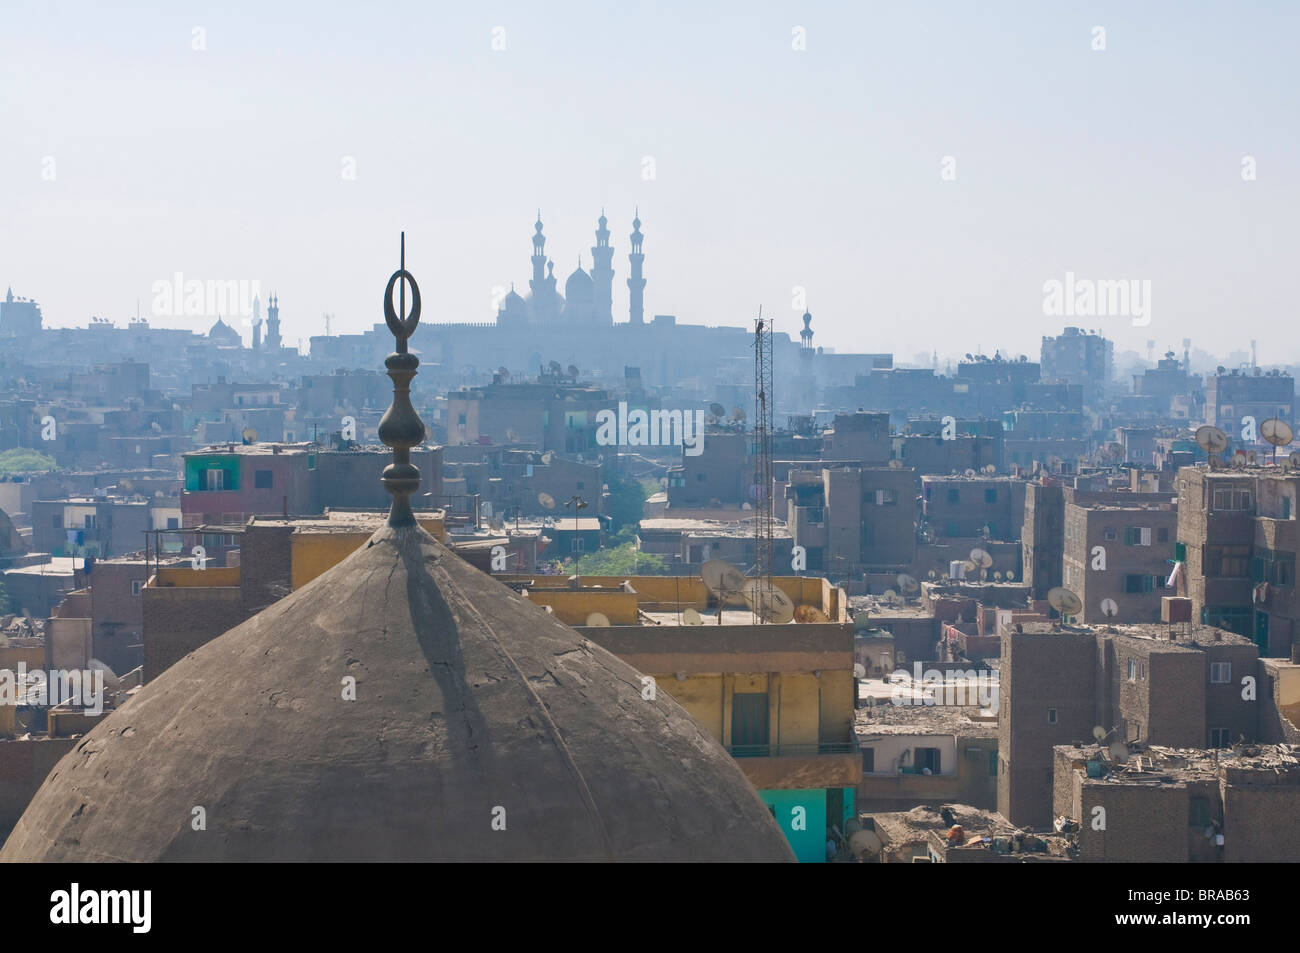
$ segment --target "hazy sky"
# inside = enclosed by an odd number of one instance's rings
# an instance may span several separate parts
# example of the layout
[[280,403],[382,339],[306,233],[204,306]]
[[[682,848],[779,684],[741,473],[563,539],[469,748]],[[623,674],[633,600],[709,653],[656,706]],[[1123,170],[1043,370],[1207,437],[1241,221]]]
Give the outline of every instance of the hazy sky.
[[[84,325],[93,313],[124,323],[160,278],[257,280],[280,293],[285,340],[321,333],[326,310],[336,330],[361,330],[382,319],[382,291],[406,229],[409,266],[422,285],[425,320],[492,321],[494,288],[527,287],[532,222],[540,205],[560,285],[578,262],[589,268],[595,221],[604,205],[615,244],[615,320],[627,320],[627,235],[638,203],[645,233],[646,312],[704,324],[746,324],[762,303],[788,333],[800,327],[791,288],[805,287],[818,344],[842,350],[957,353],[998,347],[1037,356],[1040,337],[1068,323],[1104,329],[1120,349],[1193,345],[1223,354],[1261,338],[1261,359],[1300,359],[1294,335],[1300,208],[1300,3],[760,3],[242,3],[77,3],[55,0],[5,0],[0,15],[0,285],[41,301],[48,325]],[[1134,327],[1130,317],[1047,317],[1043,282],[1077,278],[1151,281],[1150,327]],[[178,318],[154,322],[198,329],[211,320]],[[1243,181],[1242,157],[1255,157],[1257,180]],[[941,178],[943,157],[955,159],[955,181]],[[803,27],[807,49],[794,50],[794,27]],[[1096,25],[1105,28],[1105,51],[1094,50]],[[345,157],[355,158],[355,179],[344,178]]]

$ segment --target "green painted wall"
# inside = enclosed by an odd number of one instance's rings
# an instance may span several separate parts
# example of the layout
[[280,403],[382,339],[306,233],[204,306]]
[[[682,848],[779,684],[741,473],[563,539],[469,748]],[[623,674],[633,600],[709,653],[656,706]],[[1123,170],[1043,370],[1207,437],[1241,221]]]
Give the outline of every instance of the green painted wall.
[[[795,789],[791,790],[759,790],[759,796],[774,812],[775,819],[785,835],[799,861],[805,863],[824,863],[826,838],[826,789]],[[801,829],[795,829],[796,822]]]
[[198,492],[206,489],[202,472],[211,469],[225,470],[225,487],[226,491],[239,489],[239,473],[240,469],[239,456],[206,456],[185,458],[185,489],[189,492]]

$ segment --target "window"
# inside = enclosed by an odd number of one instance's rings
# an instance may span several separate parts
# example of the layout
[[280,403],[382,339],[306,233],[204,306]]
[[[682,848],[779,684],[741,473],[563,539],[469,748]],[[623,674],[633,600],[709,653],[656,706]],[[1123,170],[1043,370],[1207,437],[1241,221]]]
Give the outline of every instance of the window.
[[1103,539],[1107,541],[1113,541],[1117,539],[1117,535],[1116,530],[1112,527],[1105,527],[1103,530]]
[[1124,543],[1128,546],[1151,546],[1151,528],[1147,527],[1126,527]]
[[1252,509],[1252,494],[1250,488],[1234,487],[1226,487],[1213,490],[1213,511],[1231,511],[1244,512]]
[[1189,800],[1188,827],[1199,829],[1207,828],[1211,825],[1210,802],[1207,797],[1191,797]]
[[220,491],[225,489],[225,471],[220,469],[208,469],[203,471],[205,489],[209,491]]
[[1049,724],[1057,724],[1057,717],[1058,713],[1056,708],[1049,708],[1047,711],[1047,720]]
[[1231,680],[1231,665],[1229,662],[1217,661],[1210,664],[1210,682],[1213,684],[1228,684]]
[[998,754],[996,750],[990,750],[988,753],[988,775],[991,777],[996,777],[998,772]]
[[166,528],[170,530],[174,530],[179,528],[179,519],[176,517],[167,517],[167,524]]
[[874,773],[874,748],[867,747],[862,749],[862,772],[865,774]]
[[1153,591],[1153,577],[1145,574],[1126,574],[1124,578],[1125,582],[1125,592],[1129,594],[1143,593]]
[[1251,546],[1206,546],[1204,561],[1204,572],[1207,577],[1228,578],[1247,578],[1250,573],[1250,562],[1249,557]]
[[941,774],[941,752],[939,748],[915,748],[915,765],[918,773],[926,773],[927,769],[929,774],[936,775]]
[[947,502],[952,503],[959,503],[959,490],[955,488],[947,490]]
[[706,475],[703,471],[697,474],[697,482],[704,482],[706,479]]
[[997,503],[998,492],[996,488],[989,489],[985,489],[984,496],[985,503],[992,504]]
[[1157,542],[1166,543],[1168,542],[1169,532],[1167,528],[1159,528],[1157,534]]
[[576,481],[576,488],[580,490],[585,488],[585,481]]
[[140,580],[131,580],[131,597],[139,597],[144,582]]
[[86,514],[84,517],[84,522],[83,529],[91,530],[95,528],[97,524],[96,516],[93,514]]
[[580,536],[575,536],[572,541],[572,552],[583,552],[585,549],[585,539]]
[[1231,746],[1229,735],[1229,730],[1225,727],[1216,727],[1210,729],[1210,748],[1226,748]]
[[55,529],[60,529],[64,528],[64,520],[63,513],[59,512],[54,514],[52,518],[52,527]]
[[1252,575],[1255,582],[1266,582],[1283,587],[1293,587],[1295,583],[1295,554],[1262,549],[1253,562]]
[[1133,659],[1129,659],[1127,663],[1127,676],[1129,681],[1136,681],[1137,665],[1136,661]]
[[267,469],[255,470],[254,477],[254,487],[257,489],[270,489],[273,485],[273,471]]
[[316,454],[309,454],[307,457],[307,464],[308,470],[314,470],[316,467]]
[[1186,562],[1186,544],[1182,542],[1175,542],[1175,561]]

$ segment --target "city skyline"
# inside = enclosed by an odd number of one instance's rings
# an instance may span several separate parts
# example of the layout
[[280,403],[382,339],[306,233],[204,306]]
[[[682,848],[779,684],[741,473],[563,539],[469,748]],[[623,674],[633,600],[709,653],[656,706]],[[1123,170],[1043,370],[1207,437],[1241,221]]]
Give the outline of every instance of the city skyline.
[[[946,5],[932,22],[911,11],[784,10],[774,5],[706,11],[673,8],[673,19],[622,10],[595,24],[579,10],[436,14],[405,4],[395,14],[419,42],[394,42],[382,27],[324,8],[309,37],[291,23],[147,4],[139,16],[29,3],[7,23],[11,52],[0,68],[13,147],[0,158],[9,224],[0,240],[4,283],[41,302],[50,326],[81,326],[94,314],[125,323],[156,282],[179,271],[206,280],[259,280],[285,297],[285,341],[321,334],[326,311],[335,333],[363,331],[379,320],[370,282],[391,268],[392,250],[372,237],[405,229],[425,280],[430,322],[493,320],[498,293],[524,281],[531,220],[540,205],[558,276],[588,251],[603,206],[614,245],[613,315],[626,321],[630,220],[639,206],[645,237],[646,315],[674,314],[682,324],[747,325],[762,304],[781,332],[798,333],[800,287],[819,339],[839,351],[914,353],[913,330],[972,349],[1032,354],[1040,338],[1071,324],[1101,330],[1121,351],[1194,344],[1219,355],[1267,342],[1272,364],[1300,357],[1268,334],[1289,303],[1285,265],[1300,249],[1284,213],[1297,199],[1295,134],[1272,117],[1296,113],[1294,72],[1283,56],[1297,14],[1257,7],[1243,13],[1198,6],[1195,19],[1168,4],[1061,12],[1014,4],[1001,18]],[[1063,319],[1044,313],[1044,284],[1073,274],[1087,280],[1151,282],[1149,325],[1124,316]]]

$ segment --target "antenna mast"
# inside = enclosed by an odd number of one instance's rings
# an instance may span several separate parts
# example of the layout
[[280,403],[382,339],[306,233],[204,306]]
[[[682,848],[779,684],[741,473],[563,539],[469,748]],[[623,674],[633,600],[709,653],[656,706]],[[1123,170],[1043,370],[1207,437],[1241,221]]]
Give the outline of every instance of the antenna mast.
[[[772,333],[772,321],[763,318],[760,306],[754,334],[755,411],[753,452],[755,468],[754,485],[752,491],[755,508],[755,575],[760,581],[760,593],[771,588],[773,550],[772,463],[773,402]],[[761,621],[760,609],[765,603],[765,596],[754,600],[755,623]]]

